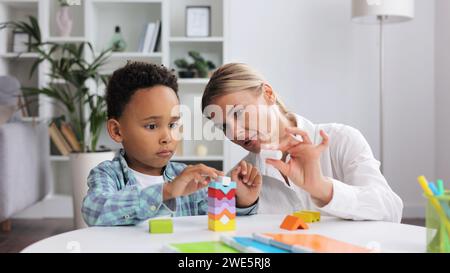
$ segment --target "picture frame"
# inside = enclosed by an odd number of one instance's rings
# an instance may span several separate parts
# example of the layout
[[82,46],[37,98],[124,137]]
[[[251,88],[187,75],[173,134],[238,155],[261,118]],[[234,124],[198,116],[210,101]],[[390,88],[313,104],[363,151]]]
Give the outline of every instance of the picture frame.
[[31,40],[30,36],[26,33],[24,32],[14,31],[13,34],[13,39],[12,52],[16,53],[20,53],[29,52],[30,50],[29,44],[31,41]]
[[186,37],[209,37],[211,34],[211,6],[186,6]]

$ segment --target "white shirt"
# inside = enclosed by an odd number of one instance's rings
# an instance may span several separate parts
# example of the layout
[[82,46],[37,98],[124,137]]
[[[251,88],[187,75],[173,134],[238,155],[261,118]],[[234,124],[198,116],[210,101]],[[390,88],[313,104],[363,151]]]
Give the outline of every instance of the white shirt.
[[130,168],[131,171],[135,177],[138,184],[142,189],[147,188],[147,187],[152,185],[164,183],[164,180],[162,175],[160,176],[154,176],[141,173],[134,170]]
[[263,183],[259,201],[258,213],[291,213],[298,210],[317,210],[326,215],[330,215],[346,219],[361,220],[380,220],[396,222],[400,222],[402,214],[403,205],[402,201],[392,190],[379,169],[380,163],[374,157],[369,145],[361,133],[352,127],[340,124],[320,124],[316,125],[301,116],[296,115],[297,127],[307,132],[312,142],[316,144],[321,143],[322,139],[319,133],[320,129],[324,130],[329,137],[329,147],[322,154],[320,158],[322,173],[325,177],[329,177],[333,185],[333,197],[327,205],[319,207],[309,194],[289,180],[288,186],[279,171],[272,166],[265,163],[259,155],[254,153],[249,153],[244,159],[258,168],[263,176]]

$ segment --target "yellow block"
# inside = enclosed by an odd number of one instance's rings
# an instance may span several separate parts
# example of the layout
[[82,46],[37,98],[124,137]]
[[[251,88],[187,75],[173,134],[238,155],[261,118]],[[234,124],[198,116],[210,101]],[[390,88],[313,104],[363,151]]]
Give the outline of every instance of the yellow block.
[[311,214],[313,219],[312,218],[312,222],[320,221],[320,212],[315,211],[301,210],[303,211],[299,211],[295,213],[304,213]]
[[229,222],[225,224],[224,224],[218,220],[214,220],[210,218],[208,218],[208,226],[209,230],[216,231],[231,231],[236,229],[236,223],[235,219],[229,220]]
[[293,215],[300,218],[305,222],[307,223],[311,223],[314,222],[315,217],[312,215],[314,214],[302,212],[298,211],[299,212],[294,212]]

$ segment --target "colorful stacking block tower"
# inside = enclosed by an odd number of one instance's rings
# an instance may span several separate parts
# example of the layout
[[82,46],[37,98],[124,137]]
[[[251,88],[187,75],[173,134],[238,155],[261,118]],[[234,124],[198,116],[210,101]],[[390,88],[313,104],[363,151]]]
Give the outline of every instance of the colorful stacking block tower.
[[216,181],[210,182],[208,188],[208,228],[213,231],[226,231],[235,230],[236,226],[235,220],[236,214],[236,203],[235,199],[236,183],[231,181],[230,177],[219,177]]

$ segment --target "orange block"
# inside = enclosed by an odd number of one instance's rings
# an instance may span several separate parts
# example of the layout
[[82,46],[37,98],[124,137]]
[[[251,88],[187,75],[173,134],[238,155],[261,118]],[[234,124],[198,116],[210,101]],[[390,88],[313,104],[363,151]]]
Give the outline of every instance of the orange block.
[[302,229],[307,229],[309,228],[307,224],[300,218],[292,215],[287,215],[280,226],[280,228],[293,231],[293,230]]
[[300,220],[298,224],[298,229],[309,229],[309,227],[301,218],[297,217]]
[[208,213],[209,218],[215,220],[219,220],[224,215],[225,215],[230,219],[234,219],[236,218],[236,214],[235,213],[231,213],[229,210],[225,209],[221,212],[222,213],[216,214]]

